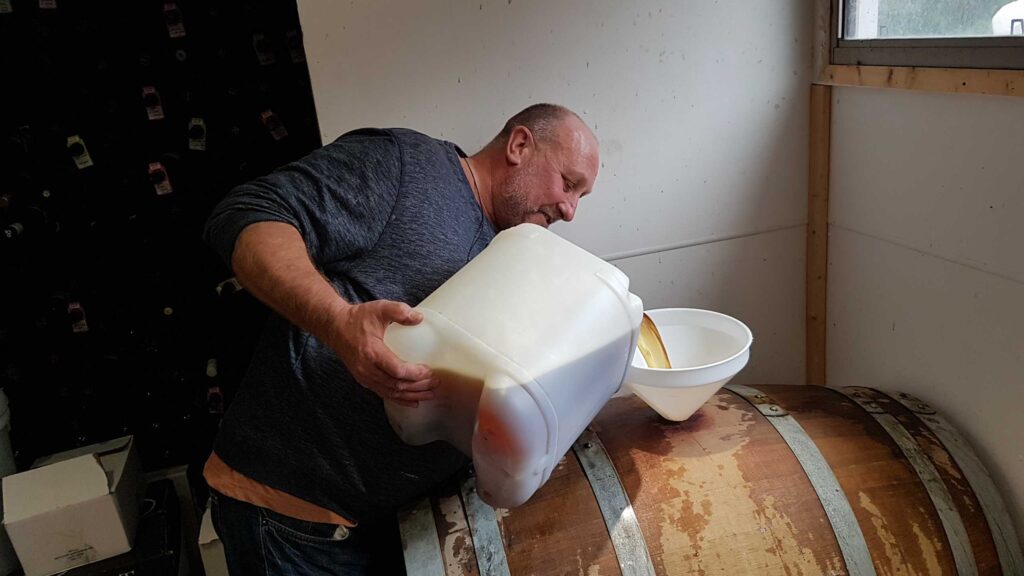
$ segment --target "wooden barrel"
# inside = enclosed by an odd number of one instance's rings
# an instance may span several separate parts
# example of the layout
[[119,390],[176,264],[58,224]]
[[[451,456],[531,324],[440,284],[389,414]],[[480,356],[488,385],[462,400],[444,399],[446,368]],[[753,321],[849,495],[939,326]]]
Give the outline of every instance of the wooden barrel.
[[665,421],[636,397],[611,400],[532,500],[512,510],[492,510],[476,496],[471,478],[402,513],[401,528],[408,574],[437,576],[482,575],[735,575],[739,574],[824,575],[1024,574],[1020,547],[1007,513],[987,473],[956,431],[926,404],[905,394],[888,394],[866,388],[833,389],[813,386],[731,386],[715,395],[690,419],[681,423]]

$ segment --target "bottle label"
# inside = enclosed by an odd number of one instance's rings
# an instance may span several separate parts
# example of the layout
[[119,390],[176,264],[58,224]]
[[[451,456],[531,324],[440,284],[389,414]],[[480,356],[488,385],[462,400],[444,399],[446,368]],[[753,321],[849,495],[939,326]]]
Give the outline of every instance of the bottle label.
[[206,126],[204,120],[201,118],[192,117],[189,123],[189,149],[196,151],[206,151]]
[[74,320],[71,326],[72,332],[77,333],[81,333],[88,332],[89,329],[84,309],[79,302],[69,302],[67,308],[67,312]]
[[82,169],[93,166],[93,162],[83,139],[78,135],[74,135],[67,138],[67,146],[72,155],[78,169]]
[[207,392],[207,409],[210,414],[222,414],[224,411],[224,401],[223,394],[219,386],[209,386]]
[[302,41],[302,37],[298,30],[292,29],[285,33],[291,61],[297,64],[305,61],[305,55]]
[[165,20],[170,38],[179,38],[184,37],[186,33],[181,13],[174,2],[164,3],[163,11]]
[[148,170],[152,184],[153,183],[156,194],[160,196],[171,194],[173,190],[169,177],[166,170],[160,162],[149,163]]
[[225,296],[244,289],[234,276],[218,284],[215,289],[216,293],[220,296]]
[[39,0],[39,8],[49,10],[57,10],[57,4],[56,0]]
[[216,358],[209,358],[207,362],[206,371],[207,377],[213,378],[217,377],[219,372],[218,367],[218,362]]
[[11,13],[13,12],[13,7],[10,0],[0,0],[0,14]]
[[277,61],[271,48],[263,33],[253,33],[253,46],[258,58],[259,63],[265,66],[274,64]]
[[152,86],[145,86],[142,90],[143,101],[146,105],[147,115],[149,120],[159,120],[164,119],[164,112],[162,108],[162,103],[158,91]]
[[266,128],[270,131],[275,140],[281,140],[288,136],[288,132],[278,116],[273,111],[268,109],[261,113],[261,119]]

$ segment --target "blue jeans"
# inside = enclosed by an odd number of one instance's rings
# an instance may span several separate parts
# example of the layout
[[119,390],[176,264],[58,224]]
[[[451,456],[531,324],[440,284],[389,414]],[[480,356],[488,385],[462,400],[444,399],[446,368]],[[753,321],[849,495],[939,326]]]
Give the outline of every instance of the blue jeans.
[[229,571],[232,576],[338,576],[404,575],[404,561],[396,522],[391,521],[375,525],[364,523],[355,528],[311,522],[291,518],[267,509],[237,500],[211,490],[211,510],[214,526],[223,545]]

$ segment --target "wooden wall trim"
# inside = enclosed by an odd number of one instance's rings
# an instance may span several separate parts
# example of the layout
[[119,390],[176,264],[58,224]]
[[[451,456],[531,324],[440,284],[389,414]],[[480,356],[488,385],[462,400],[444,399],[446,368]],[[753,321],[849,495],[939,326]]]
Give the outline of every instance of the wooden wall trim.
[[830,86],[845,86],[902,89],[932,92],[981,94],[1011,96],[1024,96],[1024,70],[879,66],[833,65],[831,59],[833,49],[836,45],[839,32],[832,15],[838,11],[838,0],[813,0],[812,61],[812,75],[815,84]]
[[936,92],[986,94],[1008,96],[1024,96],[1024,70],[1000,70],[948,68],[825,65],[815,84],[833,86],[852,86],[903,89]]
[[814,0],[813,11],[813,25],[812,78],[824,78],[825,69],[831,64],[831,50],[834,44],[835,35],[833,31],[832,14],[834,0]]
[[808,384],[826,385],[826,335],[827,331],[826,314],[828,250],[828,207],[830,162],[831,86],[813,85],[811,89],[810,112],[808,215],[806,256],[806,380]]

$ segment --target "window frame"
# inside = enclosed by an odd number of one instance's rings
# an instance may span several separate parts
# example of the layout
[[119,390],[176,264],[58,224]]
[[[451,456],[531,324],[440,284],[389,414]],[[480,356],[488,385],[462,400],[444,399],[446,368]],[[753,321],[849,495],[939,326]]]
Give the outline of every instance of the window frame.
[[840,66],[878,66],[994,70],[1024,70],[1024,37],[962,37],[906,39],[872,39],[858,40],[841,38],[843,19],[842,11],[845,0],[831,0],[830,45],[830,64]]

